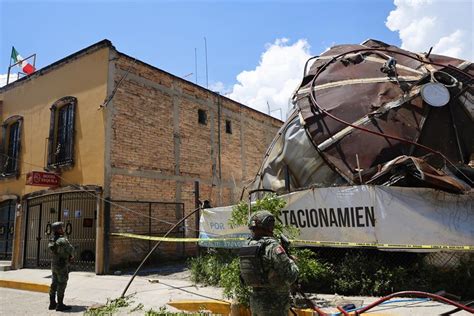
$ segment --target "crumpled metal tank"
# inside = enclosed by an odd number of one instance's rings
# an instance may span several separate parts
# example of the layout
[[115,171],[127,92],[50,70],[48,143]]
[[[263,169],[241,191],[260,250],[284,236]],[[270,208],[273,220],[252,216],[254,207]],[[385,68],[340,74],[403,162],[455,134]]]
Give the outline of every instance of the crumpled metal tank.
[[250,189],[269,189],[280,192],[302,188],[362,184],[390,185],[438,188],[449,192],[460,193],[471,190],[474,180],[472,165],[474,158],[474,92],[473,87],[474,67],[472,62],[428,53],[417,54],[374,40],[368,40],[359,45],[338,45],[308,61],[302,82],[293,95],[294,109],[268,149],[261,167]]

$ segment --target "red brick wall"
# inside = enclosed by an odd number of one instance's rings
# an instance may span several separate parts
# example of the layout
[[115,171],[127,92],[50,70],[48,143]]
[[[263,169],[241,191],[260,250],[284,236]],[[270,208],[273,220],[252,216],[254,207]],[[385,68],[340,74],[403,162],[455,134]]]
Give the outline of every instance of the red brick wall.
[[[112,116],[110,142],[110,196],[112,200],[156,201],[184,203],[185,214],[189,214],[194,208],[194,181],[200,181],[200,200],[210,200],[213,206],[227,205],[236,203],[241,193],[243,182],[254,178],[268,145],[280,126],[279,121],[183,80],[123,55],[119,54],[119,58],[115,63],[115,85],[129,71],[117,90],[111,106]],[[141,259],[146,252],[143,243],[119,238],[111,237],[110,246],[110,261],[112,265],[125,263],[134,259]],[[134,219],[140,214],[126,215],[127,210],[111,207],[111,231],[132,231],[135,224]],[[187,221],[187,236],[195,236],[194,216]],[[207,116],[207,125],[198,124],[198,109],[206,110]],[[225,120],[230,120],[232,125],[232,135],[225,132]],[[179,249],[174,245],[166,249]],[[221,169],[219,171],[219,151]]]

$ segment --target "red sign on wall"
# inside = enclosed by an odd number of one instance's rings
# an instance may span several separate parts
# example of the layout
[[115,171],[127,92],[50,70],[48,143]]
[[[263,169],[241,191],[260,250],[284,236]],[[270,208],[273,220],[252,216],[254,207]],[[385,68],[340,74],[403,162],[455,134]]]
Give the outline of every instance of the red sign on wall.
[[60,185],[60,180],[59,176],[53,173],[41,172],[37,171],[33,171],[26,174],[26,184],[28,185],[39,186],[56,187]]

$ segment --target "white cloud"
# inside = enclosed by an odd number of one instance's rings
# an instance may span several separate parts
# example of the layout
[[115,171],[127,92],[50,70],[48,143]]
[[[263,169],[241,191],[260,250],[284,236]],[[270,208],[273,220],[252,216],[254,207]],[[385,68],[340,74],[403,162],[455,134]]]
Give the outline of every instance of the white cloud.
[[402,48],[416,52],[426,52],[433,46],[433,53],[466,59],[469,60],[474,60],[473,37],[473,2],[470,0],[457,0],[453,1],[441,0],[394,0],[396,9],[390,12],[387,18],[386,25],[390,30],[399,32],[399,36],[402,42]]
[[[7,83],[7,74],[0,74],[0,87],[2,87],[6,85]],[[16,80],[17,79],[17,75],[15,74],[10,74],[9,83],[10,83]]]
[[225,86],[225,85],[223,82],[219,81],[215,82],[212,82],[209,86],[209,90],[220,93],[222,95],[226,95],[226,94],[230,93],[230,91],[229,87]]
[[[259,64],[254,70],[242,71],[237,77],[237,83],[233,86],[232,91],[226,96],[251,107],[264,113],[268,113],[268,108],[267,101],[270,106],[272,115],[278,118],[285,120],[289,105],[289,101],[294,91],[300,83],[302,79],[304,66],[307,60],[310,56],[310,46],[305,39],[301,39],[291,45],[289,40],[285,38],[275,40],[273,44],[266,44],[266,50],[261,56]],[[281,118],[279,109],[281,109],[282,114]]]

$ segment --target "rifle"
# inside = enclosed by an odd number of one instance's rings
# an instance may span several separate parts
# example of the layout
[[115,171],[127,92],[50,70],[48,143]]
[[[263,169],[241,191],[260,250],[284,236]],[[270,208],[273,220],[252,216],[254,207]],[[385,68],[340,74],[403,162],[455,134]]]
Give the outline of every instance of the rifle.
[[287,236],[286,236],[282,234],[280,236],[280,241],[281,245],[287,254],[290,255],[290,245],[291,243]]
[[[311,299],[309,299],[307,295],[303,291],[301,287],[299,280],[292,285],[292,291],[293,291],[300,294],[304,299],[307,303],[309,307],[316,311],[319,316],[319,310]],[[291,243],[287,236],[286,236],[282,234],[280,236],[280,242],[285,251],[291,259],[292,257],[290,251],[290,247]]]

